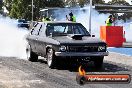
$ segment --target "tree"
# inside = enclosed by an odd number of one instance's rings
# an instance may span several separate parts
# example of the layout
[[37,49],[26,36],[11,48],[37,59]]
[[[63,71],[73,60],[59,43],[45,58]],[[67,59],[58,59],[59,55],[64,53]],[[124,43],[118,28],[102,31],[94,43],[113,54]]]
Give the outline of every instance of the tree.
[[31,4],[30,0],[13,0],[12,4],[13,2],[11,10],[9,15],[11,16],[9,17],[18,18],[24,18],[29,20],[30,18],[31,20],[31,6],[28,5],[32,5]]
[[78,2],[80,7],[84,7],[85,4],[87,4],[87,0],[79,0]]
[[46,6],[49,7],[64,7],[64,3],[63,0],[50,0],[48,1]]
[[[67,5],[71,7],[74,7],[79,5],[80,7],[84,7],[84,6],[89,4],[90,2],[90,0],[66,0],[65,4],[66,2],[66,6]],[[105,1],[103,0],[92,0],[93,5],[96,4],[105,4]]]
[[129,3],[124,0],[111,0],[113,1],[109,1],[108,4],[115,5],[131,5]]
[[2,0],[0,0],[0,11],[2,8],[3,4]]
[[[110,3],[108,4],[115,5],[128,5],[126,6],[131,5],[129,3],[124,0],[113,0],[107,3]],[[125,13],[121,16],[121,20],[122,18],[125,22],[128,18],[129,20],[131,16],[132,18],[132,14],[130,13]]]
[[105,1],[103,0],[93,0],[93,4],[105,4]]
[[65,6],[72,7],[78,6],[77,5],[77,1],[75,0],[65,0]]
[[41,8],[50,7],[64,7],[64,3],[63,0],[34,0],[34,19],[35,19],[39,18],[40,14],[40,12],[39,12]]
[[12,5],[12,1],[14,0],[4,0],[4,5],[9,12],[11,11]]
[[[93,5],[98,4],[105,4],[105,1],[103,0],[92,0],[92,3]],[[90,0],[88,0],[88,3],[90,3]]]
[[[10,17],[17,18],[23,18],[29,20],[31,20],[32,16],[31,17],[32,10],[31,12],[32,6],[31,7],[32,0],[13,0],[10,12]],[[34,17],[33,17],[35,21],[40,15],[40,13],[39,12],[41,8],[50,7],[63,7],[64,5],[63,1],[61,0],[34,0]]]

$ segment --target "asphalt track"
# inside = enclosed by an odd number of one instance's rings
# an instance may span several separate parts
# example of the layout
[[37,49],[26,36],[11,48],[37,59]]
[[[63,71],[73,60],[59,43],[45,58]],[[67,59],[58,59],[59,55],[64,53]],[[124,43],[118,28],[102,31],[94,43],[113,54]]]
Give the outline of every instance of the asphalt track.
[[[132,88],[132,82],[129,84],[116,84],[118,83],[112,84],[87,84],[83,86],[78,85],[76,81],[76,75],[78,72],[78,67],[74,67],[64,66],[63,65],[59,66],[59,68],[52,69],[48,68],[48,67],[44,60],[40,58],[38,62],[31,62],[23,59],[12,57],[0,57],[0,88]],[[86,67],[84,67],[85,71],[89,74],[128,74],[132,75],[132,66],[126,63],[116,63],[115,59],[114,59],[116,56],[116,59],[125,59],[123,55],[117,54],[115,55],[111,53],[110,54],[108,57],[105,57],[103,68],[100,70],[95,69],[92,63],[88,63]],[[132,57],[128,57],[126,58],[132,61]],[[110,61],[108,60],[112,58],[115,60]]]

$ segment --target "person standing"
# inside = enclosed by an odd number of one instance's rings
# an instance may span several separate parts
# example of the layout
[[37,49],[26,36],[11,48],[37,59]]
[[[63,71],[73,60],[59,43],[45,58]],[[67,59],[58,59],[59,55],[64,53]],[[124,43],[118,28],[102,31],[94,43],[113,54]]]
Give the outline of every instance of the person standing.
[[74,16],[72,12],[70,13],[69,14],[70,18],[69,19],[67,15],[66,14],[66,19],[69,21],[76,22],[76,17]]
[[106,24],[106,26],[112,26],[112,24],[114,20],[113,21],[113,17],[114,16],[110,15],[109,16],[105,22]]
[[45,17],[42,18],[42,22],[49,21],[51,21],[50,18],[45,16]]

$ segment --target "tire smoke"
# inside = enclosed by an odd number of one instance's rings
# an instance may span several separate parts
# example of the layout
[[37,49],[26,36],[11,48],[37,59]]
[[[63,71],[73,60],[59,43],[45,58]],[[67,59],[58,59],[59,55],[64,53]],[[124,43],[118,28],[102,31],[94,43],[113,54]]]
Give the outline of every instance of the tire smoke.
[[[76,17],[77,22],[79,22],[83,24],[88,30],[89,32],[89,6],[82,8],[74,8],[71,10],[72,9],[58,10],[56,11],[55,9],[54,13],[56,17],[56,19],[64,21],[66,21],[66,19],[65,15],[67,15],[71,12],[73,12],[73,13]],[[90,14],[92,14],[91,23],[91,29],[92,35],[95,35],[98,39],[100,36],[100,26],[105,26],[105,22],[108,17],[110,14],[105,14],[101,13],[103,14],[98,13],[95,9],[92,9],[92,13]],[[132,38],[130,37],[132,34],[132,29],[130,27],[130,22],[126,22],[126,23],[121,20],[117,20],[116,25],[117,26],[123,26],[123,29],[125,32],[126,41],[128,42],[132,42]]]
[[0,17],[0,23],[1,21],[0,26],[0,42],[1,40],[0,45],[0,56],[12,57],[25,58],[26,58],[26,54],[25,50],[26,46],[26,40],[24,38],[26,37],[24,37],[28,32],[27,30],[18,28],[17,25],[17,21],[9,18],[8,17],[4,18],[1,16]]
[[[1,15],[0,17],[0,23],[1,21],[0,26],[0,56],[16,57],[21,58],[26,58],[26,43],[27,43],[25,39],[25,35],[28,34],[28,30],[27,30],[20,28],[17,27],[17,21],[9,18],[8,17],[4,18]],[[94,34],[98,39],[100,35],[100,33],[99,35],[100,31],[100,26],[101,26],[105,25],[105,21],[109,15],[110,14],[100,14],[95,10],[93,8],[92,13],[92,18],[91,20],[92,24],[91,22],[92,26],[91,24],[92,34]],[[88,19],[89,15],[89,7],[86,7],[81,9],[75,8],[78,10],[72,10],[72,12],[73,12],[76,17],[77,21],[78,22],[82,23],[88,30],[89,26],[89,20],[88,22],[89,18]],[[121,24],[119,20],[118,26],[123,26],[126,33],[125,38],[126,36],[126,41],[131,42],[132,42],[132,38],[130,37],[132,34],[132,29],[130,29],[130,24],[129,22],[127,23],[122,22]],[[62,10],[58,10],[54,11],[53,15],[55,15],[57,19],[61,20],[62,21],[66,21],[66,17],[64,16],[68,15],[69,12],[71,12],[71,10],[69,9],[64,10],[66,11]]]

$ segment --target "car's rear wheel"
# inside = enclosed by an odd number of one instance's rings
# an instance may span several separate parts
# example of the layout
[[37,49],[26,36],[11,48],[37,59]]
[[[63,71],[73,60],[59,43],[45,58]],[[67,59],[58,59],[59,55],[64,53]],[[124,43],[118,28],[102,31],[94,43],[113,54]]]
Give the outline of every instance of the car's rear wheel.
[[50,68],[54,68],[56,64],[56,57],[55,57],[53,49],[49,48],[47,51],[47,63],[49,67]]
[[94,60],[94,64],[97,69],[101,69],[103,65],[103,62],[104,56],[100,57],[95,57]]
[[27,45],[26,51],[27,57],[28,60],[33,62],[37,62],[38,60],[38,55],[33,52],[32,51],[30,45]]

